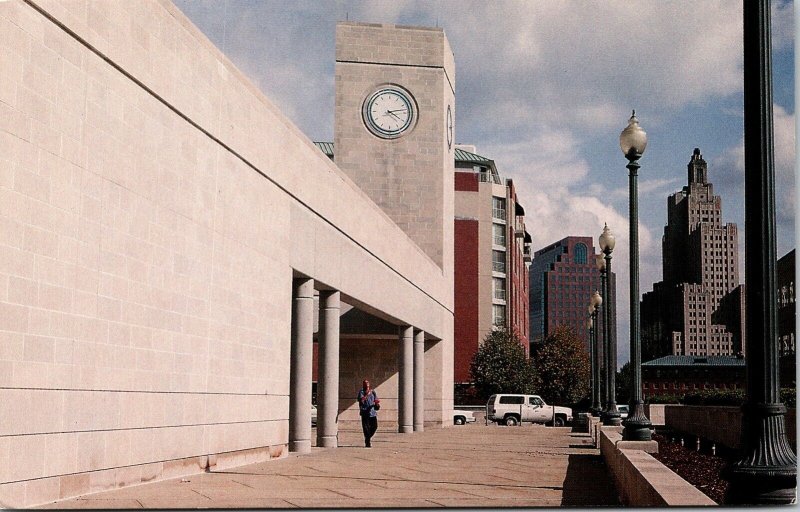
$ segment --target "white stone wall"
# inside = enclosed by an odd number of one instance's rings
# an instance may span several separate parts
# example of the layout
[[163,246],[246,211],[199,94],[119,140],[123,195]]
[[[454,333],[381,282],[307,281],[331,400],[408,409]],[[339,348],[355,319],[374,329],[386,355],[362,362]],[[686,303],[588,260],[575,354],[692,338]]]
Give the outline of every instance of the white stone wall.
[[[288,438],[288,397],[292,274],[294,269],[342,291],[344,300],[365,304],[389,318],[424,329],[452,354],[452,280],[215,49],[169,1],[0,1],[0,505],[19,507],[98,490],[283,455]],[[453,374],[446,355],[428,361],[431,371]],[[447,390],[440,390],[432,412],[447,401]]]

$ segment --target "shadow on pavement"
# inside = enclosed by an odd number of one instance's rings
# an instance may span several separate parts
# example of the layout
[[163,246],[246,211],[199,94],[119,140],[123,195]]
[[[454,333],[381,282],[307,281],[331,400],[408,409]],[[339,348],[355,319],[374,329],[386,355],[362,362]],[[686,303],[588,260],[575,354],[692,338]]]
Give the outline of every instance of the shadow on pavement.
[[563,486],[563,490],[561,506],[587,507],[592,506],[616,506],[620,505],[614,485],[609,476],[608,471],[600,455],[588,455],[569,455],[567,471]]

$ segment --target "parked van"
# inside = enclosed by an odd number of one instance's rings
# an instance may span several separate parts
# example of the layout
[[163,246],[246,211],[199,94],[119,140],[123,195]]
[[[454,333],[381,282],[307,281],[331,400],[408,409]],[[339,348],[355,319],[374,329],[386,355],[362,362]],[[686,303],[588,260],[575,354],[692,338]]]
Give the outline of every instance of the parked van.
[[491,395],[487,403],[486,415],[489,421],[512,426],[524,422],[551,424],[555,426],[563,426],[573,420],[571,408],[547,405],[539,395],[508,394]]

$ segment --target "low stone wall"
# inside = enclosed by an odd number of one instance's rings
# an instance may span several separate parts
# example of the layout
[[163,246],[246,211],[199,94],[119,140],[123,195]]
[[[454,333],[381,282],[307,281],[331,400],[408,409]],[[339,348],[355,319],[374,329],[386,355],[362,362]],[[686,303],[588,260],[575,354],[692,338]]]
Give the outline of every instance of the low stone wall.
[[611,475],[621,501],[626,506],[644,507],[679,506],[712,506],[716,503],[654,458],[644,448],[651,450],[654,442],[634,442],[622,441],[621,427],[600,427],[596,430],[599,441],[599,448]]
[[[663,425],[670,429],[699,437],[730,448],[736,449],[740,447],[742,419],[741,407],[731,406],[703,406],[665,405],[663,409]],[[796,432],[796,409],[789,409],[785,416],[787,436],[792,447],[797,451]]]
[[665,426],[665,404],[647,404],[643,407],[645,408],[645,413],[653,426],[656,427]]

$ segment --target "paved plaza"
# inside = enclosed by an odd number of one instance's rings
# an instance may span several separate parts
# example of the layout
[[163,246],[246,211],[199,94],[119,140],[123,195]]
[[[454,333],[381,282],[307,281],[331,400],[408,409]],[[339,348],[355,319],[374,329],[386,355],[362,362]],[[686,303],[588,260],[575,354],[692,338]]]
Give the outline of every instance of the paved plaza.
[[571,432],[570,428],[553,428],[541,426],[502,427],[494,425],[472,424],[446,429],[433,429],[410,434],[397,434],[378,430],[371,449],[365,449],[359,431],[340,432],[338,449],[313,448],[310,454],[290,456],[277,460],[83,496],[39,507],[44,508],[328,508],[533,507],[618,505],[617,497],[598,450],[593,448],[588,434]]

